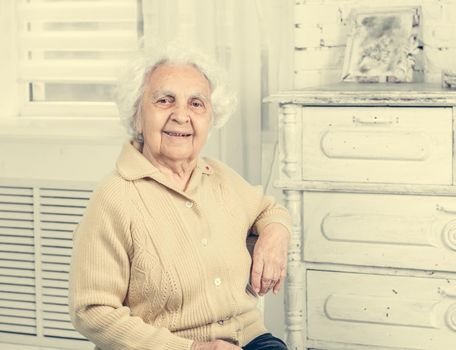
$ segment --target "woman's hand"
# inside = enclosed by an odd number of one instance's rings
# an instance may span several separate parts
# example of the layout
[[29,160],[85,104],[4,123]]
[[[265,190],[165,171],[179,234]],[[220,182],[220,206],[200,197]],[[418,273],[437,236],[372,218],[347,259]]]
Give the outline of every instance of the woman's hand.
[[191,347],[191,350],[239,350],[243,348],[228,342],[221,340],[214,340],[216,341],[206,342],[200,342],[194,341]]
[[253,260],[251,276],[251,283],[254,291],[261,296],[273,289],[274,294],[277,294],[281,286],[286,275],[287,256],[290,233],[286,227],[278,223],[271,223],[264,227],[255,245],[253,253]]

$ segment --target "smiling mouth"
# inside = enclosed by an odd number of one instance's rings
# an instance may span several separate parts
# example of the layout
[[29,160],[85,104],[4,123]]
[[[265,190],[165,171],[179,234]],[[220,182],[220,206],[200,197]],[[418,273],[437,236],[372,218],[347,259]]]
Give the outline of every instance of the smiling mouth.
[[193,135],[190,133],[174,132],[165,131],[163,132],[169,136],[178,137],[188,137]]

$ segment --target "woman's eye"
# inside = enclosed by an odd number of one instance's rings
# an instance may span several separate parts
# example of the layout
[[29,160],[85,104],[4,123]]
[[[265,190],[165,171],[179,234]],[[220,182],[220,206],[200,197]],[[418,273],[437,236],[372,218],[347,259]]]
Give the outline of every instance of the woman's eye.
[[165,105],[173,103],[173,98],[169,96],[165,97],[163,97],[156,100],[156,103],[160,104]]
[[191,103],[192,107],[197,108],[204,108],[204,104],[201,101],[197,100],[193,100]]

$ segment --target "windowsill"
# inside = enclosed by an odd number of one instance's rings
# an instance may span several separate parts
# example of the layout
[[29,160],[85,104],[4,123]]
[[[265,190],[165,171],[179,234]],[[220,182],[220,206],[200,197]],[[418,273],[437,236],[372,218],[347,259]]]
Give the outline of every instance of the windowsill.
[[88,143],[118,144],[128,138],[125,128],[121,124],[118,118],[89,119],[81,118],[63,119],[59,118],[33,117],[14,117],[4,118],[0,117],[0,141],[36,141],[43,142]]

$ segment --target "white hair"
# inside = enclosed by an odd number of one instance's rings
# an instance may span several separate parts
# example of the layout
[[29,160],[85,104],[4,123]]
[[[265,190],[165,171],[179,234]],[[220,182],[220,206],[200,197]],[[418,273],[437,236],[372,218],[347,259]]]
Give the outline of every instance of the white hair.
[[165,47],[144,48],[139,50],[133,59],[129,62],[119,78],[115,94],[116,102],[121,120],[126,127],[130,135],[137,141],[142,142],[142,135],[139,134],[136,127],[137,120],[141,112],[141,101],[146,83],[150,75],[155,69],[164,64],[191,64],[201,72],[209,81],[211,90],[212,118],[212,126],[218,128],[224,125],[236,108],[236,98],[233,92],[229,88],[227,83],[226,74],[210,57],[196,50],[184,49],[182,45],[170,44]]

